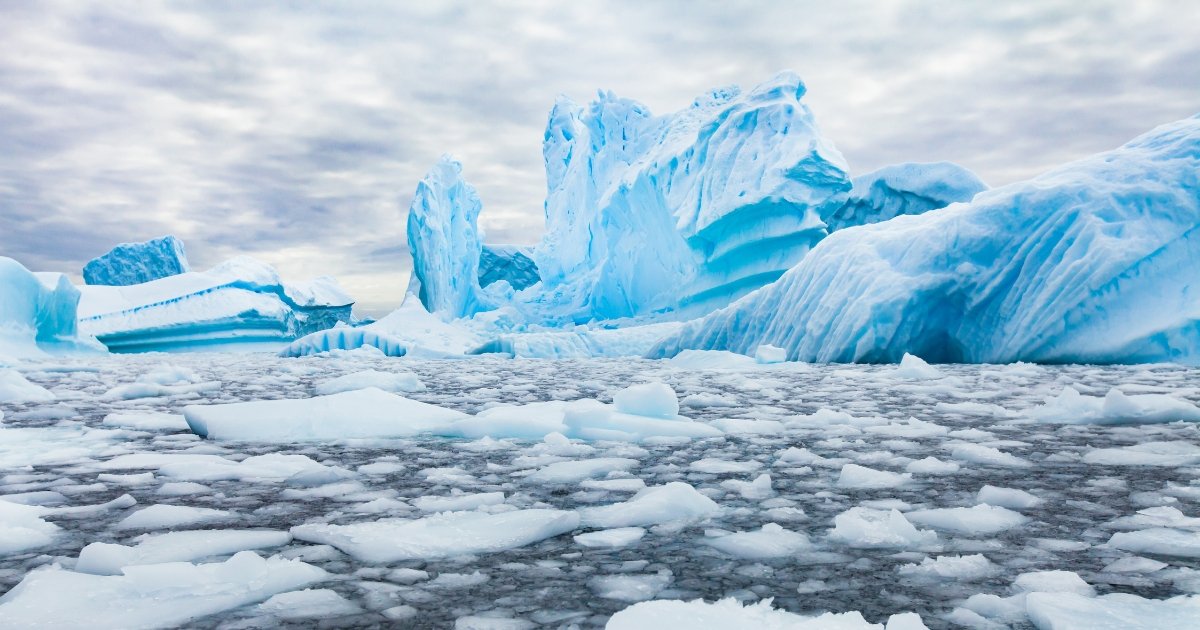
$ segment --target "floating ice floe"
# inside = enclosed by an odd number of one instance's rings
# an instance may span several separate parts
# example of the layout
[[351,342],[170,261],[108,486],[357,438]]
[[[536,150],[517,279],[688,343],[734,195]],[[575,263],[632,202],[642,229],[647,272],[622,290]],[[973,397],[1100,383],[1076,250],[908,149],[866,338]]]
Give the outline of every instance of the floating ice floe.
[[1002,507],[981,504],[970,507],[940,508],[910,511],[904,515],[910,522],[931,527],[935,529],[970,535],[991,535],[1007,530],[1027,522],[1028,518],[1016,512]]
[[492,514],[481,512],[448,512],[413,520],[388,519],[345,525],[310,524],[293,527],[290,532],[296,539],[323,544],[329,544],[362,561],[380,563],[411,559],[434,559],[502,551],[521,547],[577,529],[580,523],[580,516],[574,512],[546,509],[525,509]]
[[127,566],[183,561],[187,562],[244,551],[285,545],[293,539],[287,532],[262,530],[196,530],[192,531],[175,531],[159,534],[149,534],[138,538],[135,546],[106,543],[91,543],[80,551],[74,570],[78,572],[99,575],[118,575]]
[[1111,388],[1104,397],[1085,396],[1069,385],[1056,397],[1046,399],[1045,403],[1029,412],[1031,417],[1041,422],[1060,424],[1146,424],[1179,421],[1200,421],[1200,407],[1170,395],[1162,394],[1143,394],[1127,395],[1116,388]]
[[1030,620],[1038,629],[1053,630],[1153,630],[1194,628],[1200,626],[1200,595],[1184,595],[1162,600],[1147,599],[1132,594],[1116,593],[1095,597],[1069,593],[1031,593],[1026,597],[1025,606]]
[[1137,444],[1125,447],[1092,449],[1084,455],[1083,460],[1087,464],[1111,466],[1164,466],[1169,467],[1194,465],[1200,462],[1200,446],[1185,442],[1159,442],[1155,441]]
[[573,537],[575,542],[585,547],[608,549],[624,547],[637,543],[645,534],[646,530],[641,527],[619,527],[580,534]]
[[638,441],[654,437],[698,438],[723,436],[721,429],[678,415],[678,400],[669,386],[661,383],[633,386],[617,393],[612,406],[590,399],[568,402],[554,401],[515,406],[505,405],[491,407],[473,416],[371,388],[305,399],[272,400],[214,405],[190,405],[182,410],[193,433],[213,439],[276,442],[370,438],[396,438],[422,434],[471,438],[543,438],[552,434],[587,440]]
[[723,534],[705,538],[702,543],[732,556],[745,559],[767,559],[793,556],[811,548],[811,544],[807,536],[803,533],[787,530],[775,523],[767,523],[758,530]]
[[51,401],[56,399],[55,394],[47,389],[28,380],[18,370],[0,368],[0,403],[22,403]]
[[388,392],[399,393],[408,393],[424,391],[425,386],[416,375],[410,372],[384,372],[376,370],[367,370],[344,375],[320,383],[313,389],[317,395],[330,395],[345,392],[370,388],[374,388]]
[[413,400],[372,387],[363,389],[305,399],[261,401],[213,405],[193,405],[184,407],[183,413],[192,431],[198,435],[215,439],[249,441],[292,441],[361,438],[394,438],[434,432],[446,426],[449,421],[468,417],[463,413]]
[[642,527],[667,523],[700,521],[718,514],[721,508],[713,501],[684,482],[671,482],[664,485],[644,489],[627,501],[600,507],[585,507],[578,511],[584,527],[612,528],[636,526]]
[[854,507],[834,517],[834,528],[830,530],[829,537],[833,540],[857,548],[915,548],[926,547],[937,543],[938,538],[936,532],[929,530],[919,530],[897,510],[881,510],[862,507]]
[[41,518],[52,512],[49,508],[33,505],[25,505],[0,499],[0,556],[12,554],[47,546],[55,541],[60,531],[58,526]]
[[652,601],[635,604],[613,615],[606,626],[607,630],[723,630],[731,628],[754,628],[760,630],[926,630],[925,626],[918,615],[911,613],[892,615],[885,625],[868,623],[859,612],[839,613],[826,613],[815,616],[804,616],[773,608],[771,599],[745,605],[730,598],[711,603],[700,600],[691,601],[665,600]]
[[31,571],[21,582],[0,599],[0,618],[7,627],[75,628],[84,620],[87,628],[120,630],[179,626],[197,618],[261,601],[276,593],[297,589],[326,579],[326,571],[299,561],[276,558],[264,559],[249,551],[242,551],[224,562],[198,565],[181,562],[129,566],[123,569],[123,575],[95,575],[64,570],[54,567]]

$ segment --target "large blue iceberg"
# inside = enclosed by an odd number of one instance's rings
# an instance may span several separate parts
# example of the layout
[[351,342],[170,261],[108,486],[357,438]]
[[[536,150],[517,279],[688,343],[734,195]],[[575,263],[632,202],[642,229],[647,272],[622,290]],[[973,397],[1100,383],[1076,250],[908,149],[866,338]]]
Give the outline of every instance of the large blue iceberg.
[[949,162],[905,163],[887,166],[853,179],[853,187],[845,204],[825,219],[829,233],[848,227],[881,222],[902,215],[913,215],[944,207],[952,203],[969,201],[988,187],[976,175],[964,167]]
[[461,162],[445,154],[419,183],[410,206],[407,221],[407,239],[414,263],[408,292],[418,297],[427,311],[452,318],[468,317],[485,308],[478,272],[482,246],[476,226],[481,204],[475,189],[463,180]]
[[182,242],[174,236],[169,235],[160,238],[138,243],[124,243],[117,246],[107,253],[88,262],[83,269],[83,278],[87,285],[125,286],[139,284],[162,278],[185,273],[190,270]]
[[81,294],[62,273],[32,273],[12,258],[0,257],[0,366],[8,360],[41,356],[48,352],[86,350],[103,351],[103,347],[77,330],[77,307]]
[[834,232],[776,283],[683,328],[653,349],[650,356],[667,357],[686,349],[717,349],[747,352],[764,343],[784,347],[792,360],[831,362],[895,362],[907,352],[935,361],[1004,363],[1013,361],[1102,363],[1170,361],[1200,365],[1200,116],[1158,127],[1118,149],[1059,167],[1034,179],[979,194],[971,203]]
[[801,101],[806,87],[794,73],[783,73],[745,93],[734,87],[714,90],[696,99],[689,108],[668,116],[653,116],[643,104],[607,93],[585,108],[561,97],[551,112],[543,147],[548,184],[545,236],[534,253],[545,288],[539,299],[578,322],[638,316],[663,311],[706,313],[778,278],[826,234],[823,218],[844,204],[851,185],[844,159],[818,131],[809,108]]
[[97,338],[114,352],[169,351],[208,349],[239,350],[278,349],[302,335],[350,322],[353,302],[330,277],[323,277],[304,283],[284,283],[272,267],[249,257],[236,257],[206,272],[189,272],[131,286],[83,286],[79,308],[79,326],[82,331]]

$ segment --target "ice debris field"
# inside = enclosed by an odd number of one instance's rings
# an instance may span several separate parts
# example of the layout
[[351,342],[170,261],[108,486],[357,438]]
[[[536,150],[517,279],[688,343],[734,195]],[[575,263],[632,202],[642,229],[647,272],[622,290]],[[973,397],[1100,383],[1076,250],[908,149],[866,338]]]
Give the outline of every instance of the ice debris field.
[[461,161],[447,154],[419,182],[406,218],[413,274],[399,308],[375,322],[355,318],[352,299],[333,278],[285,279],[269,264],[243,256],[193,271],[177,237],[121,244],[83,267],[84,286],[0,256],[0,628],[454,627],[459,629],[592,628],[1027,629],[1200,629],[1200,116],[1165,124],[1109,151],[994,190],[955,163],[901,163],[852,178],[844,157],[820,134],[799,77],[786,71],[751,89],[717,88],[666,116],[605,91],[587,106],[555,101],[543,140],[547,187],[544,237],[534,246],[488,243],[478,221],[484,206]]
[[644,627],[995,628],[1195,627],[1200,618],[1200,370],[1173,366],[931,366],[914,359],[888,366],[762,364],[723,352],[690,352],[670,360],[395,359],[367,349],[295,359],[245,354],[107,355],[103,358],[27,361],[0,374],[0,616],[6,627],[54,627],[87,618],[90,627],[253,627],[313,624],[481,628]]

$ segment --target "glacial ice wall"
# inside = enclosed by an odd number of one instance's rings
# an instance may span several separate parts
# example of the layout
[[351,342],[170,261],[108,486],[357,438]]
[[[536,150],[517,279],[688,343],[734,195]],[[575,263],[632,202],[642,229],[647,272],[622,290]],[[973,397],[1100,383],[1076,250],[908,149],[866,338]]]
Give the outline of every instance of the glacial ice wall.
[[79,308],[79,327],[85,332],[96,337],[113,351],[121,352],[276,348],[300,336],[350,320],[353,299],[344,293],[332,278],[324,277],[304,283],[284,283],[273,267],[252,258],[243,256],[233,258],[205,272],[189,272],[131,286],[83,286]]
[[463,180],[461,163],[451,156],[444,154],[418,185],[409,209],[407,224],[407,238],[413,261],[413,271],[409,291],[417,295],[427,311],[448,318],[468,317],[485,308],[478,275],[481,247],[477,224],[481,203],[475,189]]
[[546,233],[534,255],[545,286],[541,301],[563,309],[578,321],[635,316],[669,308],[704,313],[778,278],[827,233],[822,219],[843,205],[851,185],[843,157],[819,134],[809,108],[801,102],[806,87],[795,74],[783,73],[745,93],[734,87],[713,90],[677,114],[655,117],[641,103],[604,93],[586,108],[560,97],[550,115],[543,146],[547,174]]
[[125,243],[118,245],[107,253],[88,262],[83,269],[84,282],[89,285],[124,286],[139,284],[166,277],[176,275],[190,271],[182,241],[171,235],[139,243]]
[[746,353],[764,342],[785,348],[792,360],[852,362],[896,362],[907,352],[937,361],[1006,363],[1011,361],[1109,363],[1169,361],[1200,365],[1200,141],[1200,115],[1159,127],[1114,150],[1059,167],[1034,179],[982,193],[970,203],[833,233],[776,283],[689,325],[651,350],[651,356],[672,356],[684,349],[720,349]]
[[825,219],[829,233],[848,227],[881,222],[902,215],[914,215],[941,208],[957,202],[967,202],[989,187],[968,169],[950,162],[904,163],[887,166],[853,179],[853,187],[845,204]]
[[0,257],[0,366],[8,359],[28,358],[43,355],[45,351],[104,350],[96,341],[78,334],[76,311],[81,294],[62,273],[32,273],[12,258]]

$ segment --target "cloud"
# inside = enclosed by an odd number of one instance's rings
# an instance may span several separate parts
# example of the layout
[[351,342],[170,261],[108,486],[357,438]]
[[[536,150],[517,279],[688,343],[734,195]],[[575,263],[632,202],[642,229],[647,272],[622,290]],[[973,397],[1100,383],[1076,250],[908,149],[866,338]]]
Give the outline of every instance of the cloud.
[[540,153],[545,116],[558,93],[583,102],[600,87],[641,100],[658,113],[682,108],[706,88],[733,83],[749,86],[787,67],[804,76],[817,120],[859,173],[902,160],[954,160],[995,185],[1027,178],[1053,165],[1113,147],[1156,125],[1200,110],[1200,40],[1194,33],[1200,6],[1190,2],[898,2],[790,3],[657,2],[377,3],[145,3],[0,3],[0,164],[0,251],[38,269],[74,271],[116,243],[174,233],[183,238],[197,268],[243,252],[273,263],[288,277],[335,274],[369,311],[379,313],[397,304],[408,273],[403,216],[416,183],[442,152],[455,153],[485,202],[481,222],[491,239],[533,244],[540,235],[545,184]]

